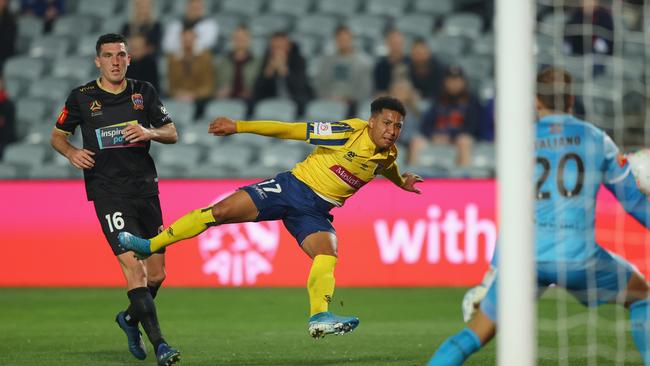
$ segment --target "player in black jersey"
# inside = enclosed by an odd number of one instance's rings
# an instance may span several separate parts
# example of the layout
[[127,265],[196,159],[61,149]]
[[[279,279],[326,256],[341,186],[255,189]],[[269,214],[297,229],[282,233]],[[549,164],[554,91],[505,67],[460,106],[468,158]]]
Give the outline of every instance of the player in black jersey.
[[[155,348],[158,365],[171,365],[180,359],[180,353],[167,344],[161,333],[153,300],[165,276],[163,252],[153,255],[145,261],[140,261],[120,247],[117,237],[118,232],[125,230],[138,232],[144,237],[155,236],[162,227],[162,216],[158,195],[158,179],[153,160],[149,153],[150,141],[171,144],[177,141],[176,129],[152,85],[147,82],[124,78],[130,59],[125,38],[117,34],[106,34],[99,37],[96,46],[95,64],[100,72],[100,77],[71,91],[57,120],[51,138],[52,147],[69,160],[74,167],[83,169],[87,198],[93,203],[104,234],[119,262],[127,282],[130,306],[117,314],[116,321],[127,335],[130,351],[137,359],[145,359],[146,353],[138,326],[139,322]],[[83,148],[78,148],[70,144],[67,137],[74,132],[78,125],[81,131],[83,140]]]

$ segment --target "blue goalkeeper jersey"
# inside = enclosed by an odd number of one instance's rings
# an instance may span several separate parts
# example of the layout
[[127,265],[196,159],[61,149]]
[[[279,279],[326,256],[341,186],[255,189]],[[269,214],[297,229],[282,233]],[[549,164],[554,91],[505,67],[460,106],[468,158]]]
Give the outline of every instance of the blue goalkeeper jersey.
[[595,231],[595,214],[596,196],[601,184],[615,184],[626,178],[630,171],[629,166],[619,153],[618,148],[605,132],[590,124],[569,115],[552,115],[540,119],[536,125],[536,137],[535,141],[536,163],[535,171],[536,193],[535,221],[536,225],[536,260],[541,262],[548,261],[582,261],[596,252]]

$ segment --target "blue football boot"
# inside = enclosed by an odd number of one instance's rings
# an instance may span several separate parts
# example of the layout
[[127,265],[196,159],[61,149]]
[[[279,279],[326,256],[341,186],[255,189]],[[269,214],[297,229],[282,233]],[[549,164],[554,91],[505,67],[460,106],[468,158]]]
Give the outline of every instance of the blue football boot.
[[329,334],[341,335],[350,332],[356,328],[359,323],[359,319],[356,317],[337,316],[329,312],[321,312],[310,317],[309,322],[309,334],[314,338],[321,338]]
[[158,347],[156,354],[158,366],[167,366],[172,365],[180,361],[180,353],[177,349],[172,348],[166,343],[161,343]]
[[139,330],[137,324],[136,326],[132,326],[127,323],[125,317],[126,313],[122,311],[117,314],[115,321],[118,325],[125,333],[127,337],[129,350],[134,357],[140,360],[144,360],[146,357],[146,349]]
[[150,240],[141,238],[132,234],[128,232],[119,232],[118,235],[118,239],[122,247],[130,251],[133,251],[136,257],[140,259],[145,259],[149,257],[152,253],[150,247]]

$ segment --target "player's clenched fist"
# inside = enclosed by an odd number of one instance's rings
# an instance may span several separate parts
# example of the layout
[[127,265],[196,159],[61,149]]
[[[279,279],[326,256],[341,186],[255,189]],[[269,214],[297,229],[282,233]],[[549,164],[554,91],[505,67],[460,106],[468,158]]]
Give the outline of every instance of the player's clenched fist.
[[236,124],[234,120],[226,117],[218,117],[210,123],[208,131],[210,133],[217,136],[225,136],[233,134],[237,132]]

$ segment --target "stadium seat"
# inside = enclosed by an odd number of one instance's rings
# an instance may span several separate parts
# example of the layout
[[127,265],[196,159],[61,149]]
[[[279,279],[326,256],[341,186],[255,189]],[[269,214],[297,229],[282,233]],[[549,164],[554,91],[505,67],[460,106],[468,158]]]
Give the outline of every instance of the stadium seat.
[[246,24],[246,18],[240,14],[232,13],[226,13],[220,12],[214,16],[214,17],[217,22],[219,31],[220,38],[224,39],[226,42],[230,42],[229,38],[235,28],[241,24]]
[[564,29],[567,19],[565,13],[561,11],[557,12],[553,11],[543,16],[541,20],[537,23],[539,32],[544,34],[553,35],[559,31],[560,35],[564,33]]
[[253,120],[276,120],[290,122],[294,121],[296,117],[297,106],[296,106],[295,102],[289,99],[279,98],[271,98],[259,101],[255,107],[253,115]]
[[41,77],[45,69],[44,60],[27,56],[15,56],[17,57],[12,57],[7,60],[4,66],[4,76],[8,78],[17,77],[25,79],[29,81],[34,81]]
[[305,117],[305,121],[339,121],[346,118],[348,108],[347,105],[342,102],[338,101],[323,99],[315,99],[308,103],[306,108]]
[[230,168],[231,170],[249,166],[253,160],[254,156],[254,149],[247,144],[231,143],[224,143],[211,148],[208,153],[206,162],[213,166]]
[[408,0],[366,0],[366,4],[365,9],[367,13],[371,14],[387,16],[393,17],[397,17],[404,13],[408,4]]
[[187,145],[195,145],[211,146],[218,143],[219,138],[212,135],[208,133],[208,122],[205,120],[198,123],[192,124],[187,125],[177,126],[180,142]]
[[295,27],[295,34],[306,35],[312,35],[321,37],[326,39],[332,37],[339,23],[338,19],[332,15],[324,14],[311,14],[313,15],[308,15],[298,18]]
[[456,36],[464,36],[475,39],[479,37],[482,32],[483,22],[479,15],[472,13],[455,13],[445,18],[443,25],[443,32],[449,35]]
[[78,2],[76,11],[78,14],[91,15],[103,19],[115,13],[120,2],[118,1],[92,0],[84,0]]
[[18,77],[7,77],[4,81],[4,88],[6,89],[9,96],[13,100],[17,100],[22,97],[26,90],[28,82],[22,78]]
[[200,164],[200,165],[188,167],[186,171],[184,176],[191,179],[217,179],[239,177],[238,170],[232,168],[221,166],[216,166],[209,164]]
[[276,32],[283,31],[287,32],[291,29],[292,23],[292,19],[288,16],[280,14],[265,14],[263,15],[256,16],[250,25],[250,31],[253,36],[262,36],[267,37]]
[[494,171],[490,169],[471,167],[452,167],[447,170],[447,175],[449,178],[468,179],[485,179],[494,177]]
[[27,177],[31,179],[67,179],[71,177],[70,172],[67,168],[63,168],[60,166],[52,165],[35,165],[28,168],[27,173]]
[[[223,139],[223,143],[229,143],[244,144],[248,145],[252,147],[259,148],[265,146],[274,144],[279,141],[278,139],[249,133],[243,133],[239,134],[235,134],[230,136],[220,138]],[[290,140],[282,140],[282,144],[288,141]]]
[[28,96],[40,98],[51,101],[54,104],[63,105],[68,95],[73,87],[76,86],[76,81],[69,78],[51,77],[44,77],[37,83],[31,85],[28,91]]
[[318,12],[324,13],[333,14],[341,16],[350,16],[357,13],[360,7],[360,0],[329,0],[325,1],[317,1]]
[[640,115],[645,116],[645,112],[649,101],[645,94],[638,90],[632,90],[628,89],[625,93],[623,97],[623,110],[626,115]]
[[217,100],[213,100],[206,105],[205,114],[205,122],[209,123],[214,118],[218,116],[223,116],[231,118],[235,120],[242,120],[246,119],[247,106],[244,101],[237,99],[221,99]]
[[53,59],[69,55],[70,41],[67,37],[53,35],[48,35],[34,39],[31,44],[29,50],[29,55],[32,57]]
[[[123,24],[129,21],[129,17],[125,13],[120,15],[114,15],[110,21],[100,22],[100,26],[98,32],[98,33],[102,34],[111,33],[121,33]],[[166,24],[165,22],[161,24]]]
[[190,102],[185,102],[172,99],[164,99],[162,102],[171,117],[172,120],[175,124],[182,125],[190,124],[194,122],[195,104]]
[[254,16],[261,13],[264,4],[264,0],[223,0],[220,10],[223,12],[236,13],[248,16]]
[[27,167],[41,165],[46,159],[50,151],[49,146],[33,144],[17,143],[8,145],[5,149],[2,162],[5,163],[14,165],[18,167]]
[[96,23],[92,18],[77,14],[70,14],[68,15],[64,15],[58,18],[54,23],[52,34],[60,36],[67,36],[77,38],[93,31],[95,27]]
[[642,42],[644,41],[638,42],[631,41],[627,40],[623,40],[623,58],[629,60],[637,60],[641,62],[645,59],[646,55],[646,45]]
[[172,165],[160,164],[156,163],[156,169],[158,178],[167,179],[178,179],[187,177],[188,171],[191,169],[190,166],[180,165]]
[[438,35],[429,39],[429,46],[433,54],[438,58],[445,60],[445,58],[450,58],[453,60],[457,59],[466,52],[466,42],[465,38],[459,36],[443,35]]
[[472,151],[471,166],[474,168],[479,168],[491,170],[495,169],[496,163],[496,157],[495,148],[494,144],[490,143],[477,143],[473,146]]
[[456,150],[454,146],[437,145],[429,144],[418,153],[417,162],[417,167],[430,168],[439,168],[448,169],[454,167],[456,156]]
[[382,38],[387,27],[387,22],[386,17],[374,15],[352,15],[346,20],[346,24],[355,36],[361,36],[370,37],[378,40]]
[[77,40],[75,54],[80,57],[90,57],[94,58],[96,54],[96,50],[95,49],[97,40],[101,34],[97,33],[95,34],[83,35]]
[[266,36],[261,36],[259,37],[252,37],[251,44],[251,51],[255,56],[260,57],[260,58],[264,56],[267,49],[268,40]]
[[451,14],[454,10],[454,0],[415,0],[413,7],[413,12],[419,14],[444,15]]
[[169,166],[189,166],[198,164],[201,158],[202,152],[200,147],[192,145],[184,145],[177,144],[173,145],[167,145],[156,149],[155,163]]
[[[62,58],[55,60],[51,73],[52,76],[57,77],[62,77],[73,78],[79,81],[79,85],[89,81],[93,78],[96,68],[91,57],[85,56],[71,56],[73,57]],[[94,46],[93,51],[94,53]]]
[[301,53],[305,58],[310,59],[321,54],[321,46],[319,38],[315,36],[307,34],[293,34],[292,37],[293,41],[299,45]]
[[9,164],[5,164],[0,162],[0,180],[16,179],[20,177],[19,176],[18,169],[14,166]]
[[270,12],[275,13],[293,15],[291,16],[298,17],[307,14],[311,8],[312,4],[312,0],[271,0],[269,7]]
[[[55,126],[55,120],[48,121],[47,118],[34,124],[29,125],[29,129],[23,141],[29,144],[45,144],[49,143],[52,131]],[[77,130],[76,135],[81,133]]]
[[430,38],[432,35],[434,24],[434,19],[431,15],[423,14],[406,14],[397,18],[395,24],[398,29],[405,34],[415,37]]
[[476,41],[472,42],[472,53],[476,55],[487,56],[494,57],[496,45],[494,35],[493,33],[485,33],[479,37]]
[[475,79],[482,80],[493,75],[493,58],[489,56],[471,56],[469,55],[458,59],[456,63],[462,67],[465,72],[470,78]]
[[291,169],[296,163],[304,159],[306,155],[305,154],[304,149],[298,148],[294,146],[283,144],[275,144],[261,149],[259,162],[263,167],[274,168],[279,171]]
[[17,23],[18,29],[18,37],[28,39],[30,40],[36,37],[41,36],[43,28],[43,21],[42,19],[32,15],[22,15],[18,17]]
[[272,178],[280,172],[277,168],[265,166],[260,164],[255,164],[245,168],[241,168],[237,170],[237,176],[241,178],[246,178],[250,179],[252,178],[259,179],[263,179]]
[[[15,101],[17,123],[21,125],[30,125],[42,123],[51,110],[51,103],[41,98],[29,97],[21,98]],[[59,104],[63,107],[63,101]]]

